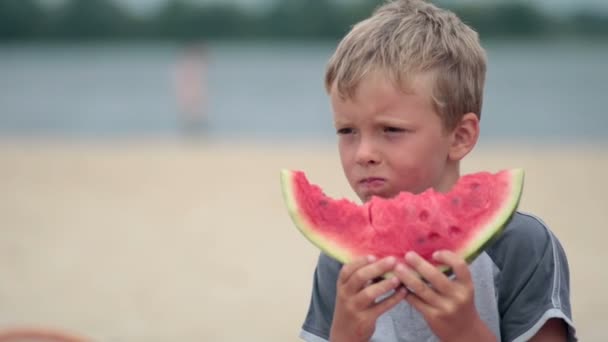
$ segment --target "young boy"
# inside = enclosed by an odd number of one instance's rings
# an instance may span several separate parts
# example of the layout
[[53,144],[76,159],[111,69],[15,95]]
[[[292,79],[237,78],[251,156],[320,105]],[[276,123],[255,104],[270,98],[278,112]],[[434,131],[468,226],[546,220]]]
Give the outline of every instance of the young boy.
[[[459,177],[459,163],[473,148],[478,138],[486,65],[486,56],[476,33],[452,13],[422,0],[396,0],[379,7],[370,18],[355,25],[338,46],[328,65],[325,81],[332,105],[342,167],[350,185],[363,202],[372,196],[391,197],[402,191],[418,193],[430,187],[446,193]],[[300,336],[307,341],[510,341],[576,341],[569,299],[569,271],[565,254],[559,242],[543,222],[536,217],[517,212],[498,240],[487,249],[470,265],[449,251],[438,251],[433,258],[454,269],[454,277],[448,278],[418,256],[410,253],[399,259],[389,258],[378,260],[371,256],[343,265],[323,254],[319,257],[315,272],[311,301]],[[394,278],[373,281],[389,270],[395,274]],[[416,273],[422,275],[429,284],[420,280]]]

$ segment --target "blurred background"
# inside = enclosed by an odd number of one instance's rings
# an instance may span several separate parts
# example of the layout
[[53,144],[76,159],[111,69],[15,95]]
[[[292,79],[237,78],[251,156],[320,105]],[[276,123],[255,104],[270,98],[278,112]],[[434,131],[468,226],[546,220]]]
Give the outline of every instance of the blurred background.
[[[0,0],[0,258],[0,327],[30,326],[55,327],[101,341],[295,341],[307,309],[317,251],[294,228],[282,204],[278,178],[279,168],[303,169],[333,197],[354,197],[342,175],[334,143],[329,104],[323,88],[324,66],[336,45],[352,24],[369,15],[380,0],[225,0],[221,1],[129,0]],[[603,242],[607,215],[608,119],[605,107],[608,73],[608,2],[602,0],[446,1],[434,1],[453,10],[478,31],[488,54],[489,62],[479,145],[464,164],[464,172],[522,167],[527,171],[522,210],[540,215],[560,238],[569,256],[574,319],[582,341],[605,341],[603,322],[608,313],[607,276],[590,263],[608,258]]]

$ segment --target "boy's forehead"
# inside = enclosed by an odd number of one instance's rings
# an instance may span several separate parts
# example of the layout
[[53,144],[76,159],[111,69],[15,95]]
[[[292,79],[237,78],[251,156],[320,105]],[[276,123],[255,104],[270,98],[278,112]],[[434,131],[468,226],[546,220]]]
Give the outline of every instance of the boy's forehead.
[[410,120],[426,113],[435,112],[432,95],[426,91],[430,88],[427,83],[431,81],[429,77],[419,78],[412,82],[411,88],[401,88],[389,78],[378,77],[365,79],[359,84],[356,92],[351,96],[340,93],[337,86],[331,87],[331,96],[332,114],[334,123],[347,122],[355,118],[366,118],[385,119],[398,117],[404,120],[403,113],[410,113],[405,116]]
[[345,81],[338,79],[332,84],[329,95],[332,97],[332,101],[349,102],[357,102],[365,99],[371,96],[378,98],[390,94],[399,93],[405,95],[415,95],[432,97],[435,81],[435,72],[419,72],[407,75],[392,75],[388,73],[379,71],[374,71],[366,74],[358,80],[350,80],[349,84],[344,84]]

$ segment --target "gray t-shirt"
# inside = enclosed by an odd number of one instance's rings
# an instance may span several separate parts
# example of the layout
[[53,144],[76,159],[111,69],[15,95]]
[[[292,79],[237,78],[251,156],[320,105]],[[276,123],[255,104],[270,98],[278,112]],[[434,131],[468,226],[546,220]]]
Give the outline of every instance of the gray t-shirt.
[[[551,318],[562,318],[568,325],[569,341],[577,341],[571,314],[569,287],[569,269],[564,251],[558,240],[541,220],[531,215],[517,212],[497,240],[478,256],[470,266],[475,288],[475,304],[480,316],[497,337],[499,341],[526,341],[536,334],[546,321]],[[315,342],[328,340],[334,310],[336,291],[336,283],[342,264],[324,254],[320,254],[316,267],[310,304],[300,335],[303,340]],[[420,314],[406,302],[403,301],[378,318],[371,341],[380,342],[407,341],[438,341]]]

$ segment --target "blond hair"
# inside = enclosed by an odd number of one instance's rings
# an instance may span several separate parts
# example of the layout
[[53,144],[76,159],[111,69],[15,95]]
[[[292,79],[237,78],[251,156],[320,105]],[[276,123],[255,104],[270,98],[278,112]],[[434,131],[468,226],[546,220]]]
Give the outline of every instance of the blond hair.
[[453,128],[465,113],[473,112],[480,118],[486,69],[486,54],[479,42],[478,34],[463,22],[452,12],[442,9],[422,0],[394,0],[386,3],[376,9],[372,16],[356,24],[340,43],[328,63],[325,78],[325,87],[329,93],[334,85],[339,95],[345,98],[352,98],[360,82],[369,72],[381,71],[405,91],[414,76],[432,71],[434,81],[432,99],[436,111],[440,116],[446,128]]

